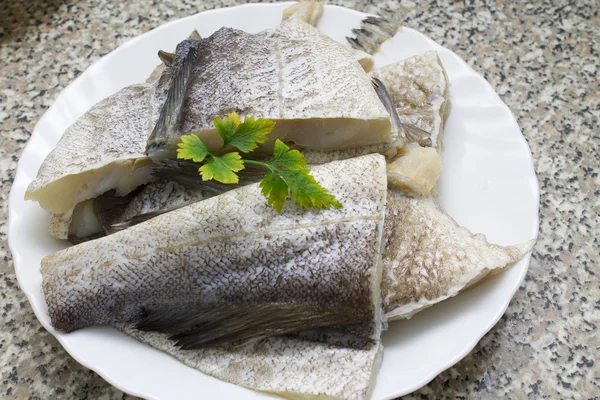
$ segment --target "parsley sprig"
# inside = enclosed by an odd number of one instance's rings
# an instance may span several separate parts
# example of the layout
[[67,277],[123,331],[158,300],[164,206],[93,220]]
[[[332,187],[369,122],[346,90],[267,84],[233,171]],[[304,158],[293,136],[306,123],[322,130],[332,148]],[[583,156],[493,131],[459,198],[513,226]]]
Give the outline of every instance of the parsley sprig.
[[[214,153],[193,133],[182,136],[177,151],[179,159],[190,160],[202,164],[199,168],[200,175],[205,182],[212,179],[227,184],[234,184],[239,182],[238,172],[244,169],[246,165],[255,165],[266,168],[267,172],[259,186],[268,203],[280,213],[286,200],[290,197],[296,203],[305,208],[313,207],[323,209],[343,207],[338,200],[315,180],[311,174],[304,156],[297,150],[292,150],[284,143],[278,139],[274,143],[273,155],[272,159],[265,161],[243,159],[240,153],[249,153],[267,140],[269,134],[275,126],[275,122],[267,119],[248,117],[242,122],[239,116],[234,112],[227,117],[214,119],[215,128],[223,140],[223,146]],[[234,148],[239,151],[227,151]]]

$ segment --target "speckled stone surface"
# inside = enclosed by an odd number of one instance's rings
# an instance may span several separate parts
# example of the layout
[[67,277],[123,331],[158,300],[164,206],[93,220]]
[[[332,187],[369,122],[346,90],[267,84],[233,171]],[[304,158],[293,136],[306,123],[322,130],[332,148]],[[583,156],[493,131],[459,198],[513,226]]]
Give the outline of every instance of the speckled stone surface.
[[[488,1],[448,2],[444,1],[392,3],[361,0],[347,0],[338,4],[375,13],[384,5],[396,11],[407,26],[417,29],[454,51],[487,78],[515,114],[531,148],[541,188],[541,228],[527,277],[504,316],[465,359],[407,398],[598,398],[600,392],[600,289],[598,261],[600,254],[600,79],[600,21],[598,1],[535,1],[529,2]],[[18,285],[6,241],[7,200],[17,160],[38,118],[66,85],[93,62],[129,39],[163,23],[207,9],[232,5],[239,1],[82,1],[30,0],[2,2],[0,13],[0,275],[0,398],[43,399],[55,398],[102,399],[130,398],[72,359],[39,324]]]

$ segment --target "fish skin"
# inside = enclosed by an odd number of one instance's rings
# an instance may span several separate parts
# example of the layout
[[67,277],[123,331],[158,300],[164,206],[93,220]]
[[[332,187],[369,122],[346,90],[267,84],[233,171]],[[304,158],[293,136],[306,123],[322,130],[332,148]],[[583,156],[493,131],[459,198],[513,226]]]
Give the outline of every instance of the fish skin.
[[[432,197],[409,198],[401,191],[389,188],[387,196],[386,219],[384,227],[384,235],[386,246],[383,256],[382,300],[387,319],[408,318],[423,309],[457,294],[488,275],[499,273],[523,257],[525,253],[531,249],[533,242],[511,246],[501,246],[488,243],[483,235],[476,235],[461,227],[439,207]],[[176,185],[174,191],[169,193],[169,197],[180,199],[185,196],[191,202],[196,191]],[[146,210],[152,212],[169,207],[170,202],[152,201],[157,206]],[[434,259],[437,253],[440,257],[437,264],[427,262]],[[454,259],[453,254],[466,254],[462,259]],[[151,202],[146,196],[144,202]],[[198,191],[198,199],[203,195]],[[185,203],[177,202],[179,206]],[[155,197],[161,196],[156,192]]]
[[[296,19],[286,19],[277,29],[256,34],[251,34],[225,27],[201,42],[199,49],[199,62],[194,72],[195,80],[184,103],[180,132],[195,132],[211,148],[219,148],[223,141],[214,130],[213,116],[224,116],[236,111],[241,117],[258,116],[274,120],[277,124],[269,136],[270,143],[277,138],[304,148],[330,149],[356,147],[390,141],[391,124],[387,113],[370,84],[369,78],[347,49],[311,26]],[[178,139],[176,135],[167,137],[171,150]],[[313,122],[309,130],[305,124]]]
[[[235,303],[272,302],[303,302],[318,301],[327,306],[354,306],[358,311],[371,312],[373,320],[364,336],[378,338],[381,331],[379,302],[381,243],[386,187],[385,160],[377,154],[333,163],[315,168],[312,175],[341,201],[345,208],[329,210],[305,210],[288,201],[281,215],[267,204],[257,184],[252,184],[162,215],[128,229],[106,237],[74,246],[45,257],[42,262],[43,289],[52,323],[55,328],[66,332],[92,325],[122,322],[139,322],[143,307],[185,307],[189,305],[213,307]],[[284,264],[295,268],[281,270]],[[215,283],[214,276],[221,276]]]
[[435,51],[430,51],[383,67],[370,73],[372,77],[379,79],[384,84],[392,98],[393,103],[403,123],[413,125],[430,133],[432,142],[439,152],[441,152],[444,126],[449,114],[451,105],[449,97],[449,81],[440,59]]
[[488,243],[484,235],[472,233],[465,228],[460,226],[449,216],[442,211],[433,198],[408,198],[394,190],[388,190],[385,228],[385,249],[383,259],[382,300],[387,319],[409,318],[417,312],[446,299],[454,296],[488,276],[499,273],[518,261],[534,246],[533,240],[520,245],[502,246]]

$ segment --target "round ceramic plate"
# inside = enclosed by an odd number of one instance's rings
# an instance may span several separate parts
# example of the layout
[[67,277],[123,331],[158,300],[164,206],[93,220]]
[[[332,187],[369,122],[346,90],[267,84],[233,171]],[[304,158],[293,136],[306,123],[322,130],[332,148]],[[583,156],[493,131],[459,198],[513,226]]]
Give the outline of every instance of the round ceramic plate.
[[[224,25],[254,33],[277,25],[287,4],[255,4],[209,11],[169,23],[133,39],[93,64],[60,94],[53,105],[39,121],[20,159],[9,201],[9,240],[18,280],[40,321],[78,362],[95,371],[113,385],[128,393],[150,399],[210,398],[263,398],[271,396],[225,383],[188,367],[167,355],[108,327],[97,327],[68,334],[58,333],[51,327],[41,289],[40,259],[67,246],[66,242],[52,239],[46,230],[47,214],[37,203],[23,201],[25,189],[35,176],[41,163],[57,142],[66,128],[95,103],[125,86],[143,81],[159,62],[156,54],[159,49],[171,50],[195,29],[205,38]],[[530,151],[513,115],[487,82],[455,54],[414,30],[404,27],[393,39],[385,43],[375,58],[378,67],[430,50],[437,51],[450,78],[452,110],[445,129],[443,159],[444,170],[440,182],[439,200],[444,210],[473,232],[484,233],[490,242],[502,244],[520,243],[535,238],[538,228],[538,187]],[[463,358],[500,318],[526,274],[530,254],[509,270],[454,298],[422,312],[409,320],[392,323],[383,336],[384,358],[373,395],[373,399],[388,399],[414,391]],[[366,14],[335,6],[327,6],[318,28],[342,44]]]

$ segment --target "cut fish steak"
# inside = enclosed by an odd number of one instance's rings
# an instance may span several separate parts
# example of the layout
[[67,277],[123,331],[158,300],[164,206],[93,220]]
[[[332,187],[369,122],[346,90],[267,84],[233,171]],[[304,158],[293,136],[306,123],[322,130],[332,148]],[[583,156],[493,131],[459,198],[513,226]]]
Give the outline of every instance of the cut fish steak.
[[70,127],[42,165],[35,180],[28,187],[26,199],[38,201],[44,209],[59,214],[68,212],[81,202],[113,189],[121,196],[150,180],[151,159],[146,156],[146,147],[150,139],[150,155],[157,158],[174,156],[174,145],[182,133],[195,132],[211,147],[218,147],[221,141],[213,126],[213,116],[223,116],[235,111],[241,116],[263,117],[275,120],[277,124],[269,138],[278,138],[302,147],[324,149],[349,148],[391,141],[392,129],[388,114],[370,84],[369,78],[348,50],[309,25],[295,19],[287,19],[276,29],[252,34],[224,27],[206,39],[185,41],[178,46],[177,55],[158,81],[129,86],[97,104]]
[[[307,211],[287,202],[281,215],[267,204],[256,183],[172,211],[110,236],[73,246],[42,259],[43,289],[53,327],[66,332],[92,325],[122,322],[141,323],[147,317],[165,319],[175,327],[182,323],[182,313],[198,308],[205,310],[268,304],[283,308],[289,305],[310,306],[314,309],[343,310],[350,322],[371,321],[361,325],[362,336],[377,339],[381,331],[380,294],[382,228],[385,210],[386,184],[385,160],[379,154],[317,166],[313,171],[315,178],[344,204],[344,209]],[[311,325],[299,319],[297,328],[309,329]]]

